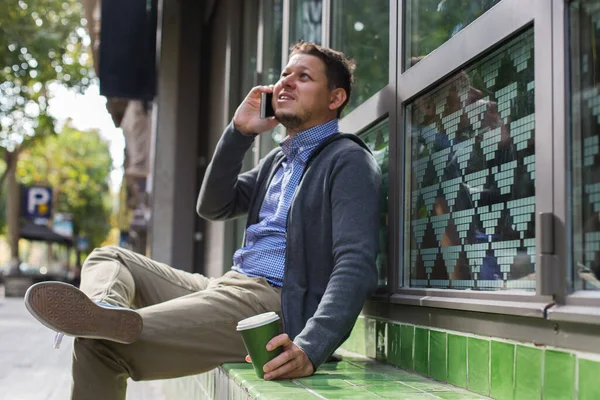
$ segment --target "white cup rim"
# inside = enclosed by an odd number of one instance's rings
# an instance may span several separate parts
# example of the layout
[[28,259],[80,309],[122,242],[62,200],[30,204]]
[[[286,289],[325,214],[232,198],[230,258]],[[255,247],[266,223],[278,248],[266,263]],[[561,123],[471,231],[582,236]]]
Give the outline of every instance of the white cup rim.
[[281,318],[274,312],[266,312],[268,313],[259,314],[245,319],[238,322],[237,331],[239,331],[251,329],[266,325],[278,320]]

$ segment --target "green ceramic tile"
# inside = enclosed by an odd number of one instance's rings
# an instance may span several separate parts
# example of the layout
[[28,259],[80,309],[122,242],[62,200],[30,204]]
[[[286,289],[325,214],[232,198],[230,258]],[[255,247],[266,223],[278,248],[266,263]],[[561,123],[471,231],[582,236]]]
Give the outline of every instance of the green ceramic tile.
[[362,357],[358,358],[354,358],[344,357],[344,361],[345,359],[349,364],[363,368],[371,367],[372,366],[379,365],[377,361],[375,360],[370,359]]
[[[359,379],[364,380],[370,380],[374,381],[383,380],[388,380],[387,374],[370,372],[369,370],[364,370],[362,371],[349,371],[344,373],[340,373],[330,374],[330,377],[334,377],[339,379],[348,380],[350,381]],[[311,379],[309,378],[302,378],[305,379]]]
[[434,331],[430,331],[430,360],[429,365],[430,372],[429,376],[434,379],[444,382],[447,381],[447,345],[446,340],[447,334],[444,332]]
[[453,387],[447,384],[437,382],[430,380],[423,382],[406,382],[406,385],[422,390],[426,392],[443,392],[452,391]]
[[373,319],[369,318],[365,318],[365,326],[364,339],[365,347],[364,351],[358,353],[371,358],[376,358],[377,340],[376,325],[377,321]]
[[366,372],[361,373],[335,374],[326,374],[314,375],[310,377],[295,379],[294,382],[296,382],[303,386],[311,388],[322,387],[351,387],[357,385],[362,385],[366,382],[374,383],[382,381],[392,381],[384,375],[380,374],[373,374]]
[[468,351],[467,349],[468,359],[468,374],[467,385],[469,390],[483,395],[488,396],[490,392],[489,372],[490,354],[490,341],[486,340],[469,337],[467,340]]
[[401,326],[393,323],[388,323],[387,349],[387,362],[393,365],[397,366],[401,366],[401,357],[400,359],[401,350],[400,346],[401,342]]
[[448,382],[458,387],[466,388],[466,376],[467,372],[466,368],[467,364],[467,353],[466,355],[467,342],[466,337],[452,334],[448,334]]
[[405,382],[395,381],[390,379],[385,381],[373,381],[365,380],[364,383],[360,383],[360,381],[352,381],[352,385],[360,386],[367,390],[371,387],[397,387],[404,388],[409,387],[406,385],[410,385],[410,382]]
[[261,380],[256,381],[242,381],[241,384],[245,389],[258,388],[300,388],[302,387],[291,381],[285,380],[269,381]]
[[254,398],[261,400],[315,400],[321,398],[316,395],[307,391],[304,393],[292,394],[281,392],[266,393],[262,393]]
[[375,394],[362,389],[363,388],[319,388],[314,390],[318,395],[322,396],[327,399],[355,399],[359,400],[364,399],[374,399],[379,398]]
[[365,379],[354,379],[350,380],[347,380],[351,385],[356,386],[374,386],[372,385],[387,386],[398,385],[399,383],[390,379],[375,380]]
[[428,394],[424,393],[406,393],[401,395],[403,396],[401,397],[394,397],[392,394],[390,397],[386,397],[384,398],[392,399],[413,400],[434,400],[435,398]]
[[445,400],[485,400],[489,398],[487,397],[483,397],[479,395],[468,393],[453,392],[441,393],[438,392],[434,394],[436,395],[436,396]]
[[[279,400],[288,400],[297,399],[301,400],[319,398],[307,390],[303,388],[294,389],[288,388],[259,388],[255,387],[248,390],[248,394],[254,398],[262,399]],[[246,398],[244,396],[239,398]]]
[[364,354],[365,350],[365,340],[366,320],[365,318],[359,317],[356,322],[351,335],[352,343],[352,351],[360,354]]
[[[372,386],[364,387],[364,390],[374,393],[382,397],[387,398],[400,398],[400,393],[404,394],[405,393],[422,393],[418,389],[407,386],[402,384],[398,384],[394,386]],[[395,394],[395,397],[392,396]]]
[[230,369],[229,369],[228,373],[230,376],[234,374],[246,375],[250,375],[254,374],[255,376],[255,371],[253,367],[251,365],[251,368],[239,368],[239,366],[237,366]]
[[233,369],[240,370],[244,369],[245,370],[253,370],[253,368],[252,364],[248,363],[225,363],[220,366],[227,372]]
[[575,355],[564,352],[546,350],[544,358],[544,373],[543,396],[543,400],[571,400],[574,398],[575,386]]
[[375,357],[378,361],[385,362],[387,361],[387,322],[381,321],[377,321],[376,324],[376,357]]
[[331,374],[333,373],[322,371],[317,371],[316,373],[308,377],[302,378],[298,378],[301,379],[311,380],[322,379],[329,379],[333,376],[331,375],[335,375],[336,373]]
[[382,398],[387,399],[428,399],[433,400],[434,398],[429,395],[423,393],[411,388],[407,387],[403,389],[396,387],[370,387],[365,389],[377,395]]
[[364,369],[359,366],[355,365],[348,362],[343,361],[339,362],[332,362],[321,364],[318,369],[320,371],[328,372],[343,371],[341,372],[350,371],[360,371]]
[[[367,371],[371,373],[380,373],[384,374],[388,373],[392,373],[399,370],[398,368],[389,364],[379,363],[371,365],[365,365],[363,371]],[[358,371],[352,371],[353,373]]]
[[600,363],[594,361],[583,359],[578,359],[578,390],[579,400],[596,400],[600,399],[600,386],[599,382],[600,378]]
[[321,384],[322,385],[327,385],[327,382],[338,381],[344,381],[341,379],[339,374],[332,374],[326,373],[321,371],[311,376],[302,378],[294,379],[294,382],[299,383],[306,386],[313,386]]
[[364,338],[364,318],[359,317],[355,322],[354,326],[347,340],[343,343],[341,347],[345,349],[353,352],[357,352],[358,343],[357,342],[359,338]]
[[429,371],[429,330],[422,328],[415,328],[414,351],[414,368],[417,373],[424,375],[428,375]]
[[237,370],[233,369],[229,371],[229,377],[235,381],[239,383],[243,382],[244,381],[261,381],[264,379],[259,378],[256,374],[254,370]]
[[256,387],[248,389],[248,393],[255,396],[262,394],[275,393],[282,393],[290,395],[296,394],[300,394],[311,393],[307,389],[299,386],[294,387],[296,388],[286,387]]
[[541,398],[542,376],[542,367],[543,353],[540,349],[518,345],[516,351],[515,383],[514,398],[517,400],[528,400]]
[[426,382],[430,381],[427,378],[417,374],[401,370],[395,370],[397,371],[384,372],[383,374],[387,376],[390,379],[401,382],[408,382],[406,383],[415,382]]
[[327,379],[322,379],[314,380],[302,378],[303,379],[294,380],[302,387],[310,388],[331,387],[338,387],[336,388],[345,387],[353,387],[350,383],[342,379],[337,378]]
[[402,325],[401,328],[401,362],[400,366],[404,369],[411,370],[414,368],[413,361],[413,348],[414,330],[414,326],[408,325]]
[[498,400],[509,400],[513,398],[514,390],[514,362],[515,346],[512,344],[503,342],[493,341],[491,343],[491,397]]

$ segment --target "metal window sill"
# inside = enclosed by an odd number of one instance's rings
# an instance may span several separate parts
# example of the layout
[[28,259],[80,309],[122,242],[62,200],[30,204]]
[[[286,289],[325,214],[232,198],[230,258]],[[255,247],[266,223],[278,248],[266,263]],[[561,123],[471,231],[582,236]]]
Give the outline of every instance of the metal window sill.
[[503,314],[517,316],[538,318],[543,319],[547,308],[553,305],[553,303],[543,302],[528,302],[499,300],[464,298],[454,298],[438,296],[428,296],[395,294],[390,297],[390,303],[450,309],[486,313]]
[[547,310],[547,316],[548,320],[560,322],[569,322],[589,324],[600,325],[600,308],[596,307],[573,305],[561,305],[552,307]]

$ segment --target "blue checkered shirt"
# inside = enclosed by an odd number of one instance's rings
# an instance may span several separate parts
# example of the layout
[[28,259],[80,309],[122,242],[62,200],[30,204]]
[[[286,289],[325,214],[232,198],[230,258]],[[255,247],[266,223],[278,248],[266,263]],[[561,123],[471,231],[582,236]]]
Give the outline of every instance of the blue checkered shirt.
[[282,287],[285,264],[286,242],[286,221],[293,196],[302,176],[306,163],[314,149],[328,137],[338,132],[338,120],[334,119],[326,123],[298,133],[293,138],[287,137],[279,144],[285,156],[281,165],[277,170],[269,186],[260,210],[258,223],[249,226],[246,230],[246,238],[244,246],[236,251],[233,257],[233,269],[251,277],[264,277],[273,286]]

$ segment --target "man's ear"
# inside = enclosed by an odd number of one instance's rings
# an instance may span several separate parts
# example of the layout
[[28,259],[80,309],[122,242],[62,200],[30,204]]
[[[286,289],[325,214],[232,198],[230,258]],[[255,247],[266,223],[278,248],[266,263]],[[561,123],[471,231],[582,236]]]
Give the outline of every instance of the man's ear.
[[347,98],[347,94],[344,88],[336,88],[331,92],[329,104],[329,109],[332,111],[336,110],[342,106],[346,100]]

